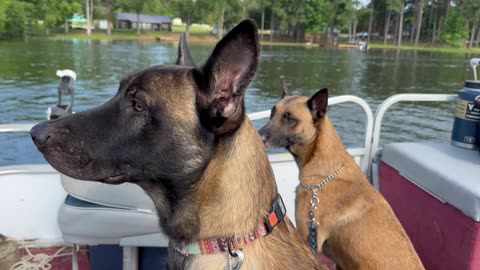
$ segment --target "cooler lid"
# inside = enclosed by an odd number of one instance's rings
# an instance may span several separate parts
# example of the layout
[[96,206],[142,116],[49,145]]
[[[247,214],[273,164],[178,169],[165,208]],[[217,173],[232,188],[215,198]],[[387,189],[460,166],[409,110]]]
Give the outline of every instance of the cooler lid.
[[391,143],[384,146],[381,159],[410,181],[424,189],[439,199],[448,203],[476,221],[480,221],[480,156],[478,151],[468,150],[462,149],[449,144],[433,143]]

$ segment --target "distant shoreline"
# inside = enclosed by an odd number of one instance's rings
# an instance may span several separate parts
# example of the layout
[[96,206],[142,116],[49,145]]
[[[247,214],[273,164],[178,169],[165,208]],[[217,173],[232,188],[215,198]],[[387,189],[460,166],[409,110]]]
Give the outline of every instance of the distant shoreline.
[[[110,35],[108,35],[104,32],[93,32],[91,36],[88,36],[84,33],[77,32],[69,33],[57,33],[50,36],[34,36],[33,39],[40,38],[58,40],[63,40],[78,39],[98,41],[102,40],[107,41],[132,41],[136,40],[143,41],[148,41],[171,42],[175,43],[179,40],[181,33],[179,32],[155,32],[151,31],[143,32],[141,36],[137,36],[135,31],[115,31]],[[420,44],[417,48],[408,43],[399,47],[399,50],[440,52],[451,53],[480,53],[480,48],[475,48],[471,49],[465,48],[441,47],[439,46],[432,47],[427,44]],[[219,41],[214,35],[207,33],[194,33],[196,32],[190,34],[190,38],[189,42],[193,44],[214,44]],[[269,42],[269,37],[265,36],[264,40],[261,44],[265,46],[289,46],[313,48],[319,47],[318,44],[277,41]],[[397,46],[390,44],[385,45],[382,43],[373,42],[368,45],[369,49],[382,50],[398,50]]]
[[[70,40],[73,39],[77,39],[97,41],[150,41],[169,42],[176,43],[180,38],[181,32],[154,32],[152,31],[144,32],[138,37],[134,31],[125,32],[114,32],[110,35],[108,35],[104,32],[93,32],[89,37],[84,33],[77,32],[71,33],[56,33],[49,36],[33,36],[32,39]],[[218,42],[218,38],[211,34],[202,33],[202,34],[191,33],[189,39],[189,43],[194,44],[202,44],[213,45]],[[268,36],[266,36],[261,44],[268,46],[270,45],[275,46],[286,46],[309,47],[318,47],[318,43],[313,45],[306,43],[301,43],[278,41],[269,42]]]
[[[403,45],[399,48],[400,50],[421,51],[439,52],[452,53],[480,53],[480,48],[474,48],[470,49],[466,48],[442,47],[438,46],[432,47],[427,44],[421,44],[417,47],[413,47],[415,46],[408,44]],[[390,44],[384,45],[383,42],[381,43],[370,43],[369,46],[370,49],[378,49],[393,50],[397,50],[397,46]]]

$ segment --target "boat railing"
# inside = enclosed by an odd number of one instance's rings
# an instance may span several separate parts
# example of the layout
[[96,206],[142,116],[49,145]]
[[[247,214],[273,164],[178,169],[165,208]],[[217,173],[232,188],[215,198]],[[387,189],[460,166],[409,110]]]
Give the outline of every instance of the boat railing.
[[[454,94],[398,94],[388,98],[380,104],[374,116],[367,102],[357,96],[347,95],[338,96],[329,98],[329,106],[344,103],[354,103],[363,109],[366,116],[365,135],[363,146],[350,148],[348,150],[351,155],[355,158],[364,173],[368,175],[374,186],[378,188],[378,183],[377,158],[381,150],[379,144],[383,118],[387,111],[395,104],[401,102],[450,102],[455,101],[457,96]],[[28,132],[36,124],[28,123],[21,124],[0,124],[0,133],[19,132]],[[253,121],[270,117],[270,110],[257,112],[248,114],[249,118]],[[282,160],[288,161],[293,158],[288,155],[275,158],[279,161]]]
[[[19,123],[17,124],[0,124],[0,133],[6,133],[25,132],[30,132],[34,125],[38,124],[36,123]],[[52,109],[53,108],[49,107],[46,112],[46,119],[50,119],[50,117],[52,113]]]
[[[44,164],[21,164],[23,165],[18,165],[0,166],[0,176],[4,175],[19,174],[43,174],[54,173],[55,171],[50,165]],[[18,132],[21,133],[25,132],[29,132],[36,123],[23,123],[21,124],[0,124],[0,133],[14,133]]]
[[35,124],[27,123],[25,124],[0,124],[0,133],[19,132],[29,132],[31,129]]
[[[374,120],[373,114],[371,109],[367,102],[357,96],[349,95],[338,96],[329,98],[329,105],[334,105],[344,103],[355,103],[365,112],[366,118],[365,132],[364,145],[359,147],[349,148],[348,151],[356,160],[359,164],[363,172],[368,172],[369,166],[369,158],[371,146],[371,139],[373,130]],[[29,132],[36,123],[24,123],[20,124],[0,124],[0,133],[23,132]],[[249,118],[253,121],[270,117],[270,111],[262,111],[248,114]],[[291,160],[292,156],[287,155],[282,159]]]
[[[364,112],[366,116],[365,135],[363,145],[359,147],[349,148],[348,151],[354,158],[358,163],[363,172],[366,173],[369,171],[369,166],[371,143],[372,143],[371,139],[373,131],[374,119],[372,111],[370,107],[367,102],[359,97],[351,95],[341,95],[343,96],[330,97],[328,101],[329,106],[335,105],[343,103],[353,103],[359,106]],[[270,111],[259,111],[261,112],[252,113],[248,115],[251,120],[257,120],[270,117]],[[290,156],[285,158],[288,159],[294,159]]]
[[0,176],[16,174],[47,174],[56,173],[55,169],[49,165],[45,164],[27,164],[23,165],[22,163],[22,165],[0,166]]
[[369,164],[371,164],[371,168],[368,175],[369,175],[373,185],[378,189],[379,188],[378,167],[379,163],[378,158],[381,153],[381,150],[379,145],[381,129],[383,120],[385,114],[391,107],[397,103],[402,102],[451,102],[456,100],[457,95],[453,94],[398,94],[392,96],[388,98],[380,104],[375,113],[374,122],[370,155],[369,160]]

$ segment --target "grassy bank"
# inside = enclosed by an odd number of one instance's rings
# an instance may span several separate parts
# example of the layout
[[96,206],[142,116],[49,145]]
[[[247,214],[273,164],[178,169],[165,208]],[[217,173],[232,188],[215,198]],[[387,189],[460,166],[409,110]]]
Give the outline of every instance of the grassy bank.
[[[47,37],[45,37],[49,39],[60,40],[79,39],[90,40],[125,41],[133,40],[156,41],[167,41],[165,42],[174,41],[178,41],[182,32],[169,32],[147,31],[142,31],[141,35],[139,36],[136,35],[136,31],[115,31],[110,35],[108,35],[104,32],[94,32],[89,36],[83,32],[65,33],[58,33]],[[200,34],[191,34],[190,38],[191,42],[210,43],[215,43],[218,39],[212,35]]]
[[317,47],[319,46],[312,46],[306,45],[306,43],[285,42],[281,41],[275,41],[273,42],[265,41],[260,43],[262,44],[260,45],[269,46],[281,46],[298,47],[304,47],[308,48]]
[[377,49],[398,50],[396,49],[405,50],[430,51],[434,52],[457,53],[480,53],[480,48],[475,48],[471,49],[465,48],[441,47],[433,47],[428,44],[419,44],[418,48],[410,44],[407,44],[403,45],[398,48],[394,45],[389,44],[385,45],[382,43],[375,43],[375,42],[369,44],[369,49]]
[[110,35],[100,32],[94,32],[89,36],[84,33],[74,32],[76,33],[61,33],[46,37],[52,39],[75,39],[98,40],[110,40],[114,41],[119,40],[137,40],[150,39],[154,39],[154,35],[148,33],[144,33],[143,32],[141,36],[137,36],[135,32],[114,32]]
[[[172,32],[145,31],[139,36],[136,35],[136,31],[114,30],[111,35],[107,35],[106,32],[101,32],[95,31],[89,36],[86,35],[84,31],[78,31],[67,33],[57,33],[48,37],[42,36],[43,39],[45,37],[49,39],[60,40],[78,39],[91,40],[123,41],[136,40],[173,42],[177,42],[179,40],[180,36],[184,29],[178,26],[172,28]],[[190,35],[190,43],[214,44],[218,41],[217,37],[211,34],[210,30],[206,31],[205,29],[192,27]],[[292,46],[301,47],[306,45],[304,43],[300,43],[277,41],[269,42],[268,36],[261,44],[267,46]]]
[[[135,30],[113,30],[112,35],[108,35],[104,32],[94,31],[91,36],[87,36],[84,31],[79,31],[71,32],[67,34],[63,33],[58,33],[48,37],[50,39],[61,39],[59,40],[72,39],[99,40],[115,41],[126,40],[144,40],[168,42],[177,42],[184,31],[184,26],[173,26],[171,32],[145,31],[138,37]],[[409,50],[426,51],[450,53],[480,53],[480,48],[466,49],[468,48],[437,47],[433,47],[425,43],[415,47],[408,43],[406,43],[399,48],[401,50]],[[201,26],[191,26],[190,43],[213,44],[219,41],[215,36],[211,34],[211,30]],[[316,46],[310,46],[305,43],[300,43],[280,41],[269,42],[269,37],[265,36],[265,41],[260,44],[266,46],[290,46],[312,48],[318,47],[318,44],[313,44]],[[391,44],[385,45],[381,42],[373,42],[369,44],[369,49],[397,50],[396,46]]]
[[[181,26],[172,26],[172,31],[168,32],[144,30],[141,31],[141,35],[137,37],[136,30],[113,30],[111,35],[107,35],[105,31],[93,31],[91,35],[87,36],[84,30],[78,30],[67,33],[59,32],[47,37],[51,39],[76,39],[99,40],[110,40],[114,41],[123,40],[161,40],[170,41],[177,40],[185,30],[185,26],[179,25]],[[211,33],[210,29],[205,27],[192,25],[189,30],[194,41],[205,41],[216,42],[217,40]]]
[[[209,27],[198,25],[191,25],[190,28],[190,33],[196,35],[210,35],[211,33],[211,27]],[[185,32],[185,25],[172,25],[172,32],[177,33],[181,33]]]

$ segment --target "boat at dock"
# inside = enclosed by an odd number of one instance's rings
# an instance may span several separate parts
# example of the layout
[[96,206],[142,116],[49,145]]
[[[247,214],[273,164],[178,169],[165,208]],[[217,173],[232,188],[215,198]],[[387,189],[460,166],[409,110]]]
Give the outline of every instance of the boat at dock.
[[345,49],[357,49],[362,51],[366,51],[368,48],[368,47],[367,43],[362,41],[357,41],[359,42],[354,42],[342,43],[338,44],[338,48]]

